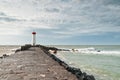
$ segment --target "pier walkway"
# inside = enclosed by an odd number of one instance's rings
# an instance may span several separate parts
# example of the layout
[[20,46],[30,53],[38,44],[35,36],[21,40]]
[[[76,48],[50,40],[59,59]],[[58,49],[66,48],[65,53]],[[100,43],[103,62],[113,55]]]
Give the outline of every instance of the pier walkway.
[[63,67],[61,66],[55,61],[46,54],[41,49],[41,48],[36,47],[32,47],[29,49],[24,51],[20,51],[12,55],[11,55],[8,57],[1,59],[0,60],[0,80],[77,80],[76,76],[69,72]]

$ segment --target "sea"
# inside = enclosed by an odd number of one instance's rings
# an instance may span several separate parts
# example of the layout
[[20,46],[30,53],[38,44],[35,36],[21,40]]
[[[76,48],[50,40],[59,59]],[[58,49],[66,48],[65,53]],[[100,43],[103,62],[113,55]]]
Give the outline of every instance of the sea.
[[0,45],[0,57],[4,55],[5,54],[10,55],[14,54],[16,49],[20,48],[20,46],[18,45]]
[[[73,67],[80,68],[82,72],[86,72],[87,74],[92,75],[94,76],[96,80],[120,80],[120,45],[46,45],[49,46],[56,47],[64,51],[58,51],[56,55],[58,57],[64,61],[68,64]],[[6,54],[10,55],[14,54],[15,50],[19,48],[21,46],[11,45],[13,46],[9,45],[1,45],[0,48],[0,56],[4,55],[2,54]]]
[[57,46],[53,46],[58,48],[60,49],[64,49],[67,51],[58,51],[57,56],[63,60],[71,66],[73,67],[80,68],[82,72],[85,72],[90,75],[94,75],[95,79],[98,80],[120,80],[120,45],[55,45]]

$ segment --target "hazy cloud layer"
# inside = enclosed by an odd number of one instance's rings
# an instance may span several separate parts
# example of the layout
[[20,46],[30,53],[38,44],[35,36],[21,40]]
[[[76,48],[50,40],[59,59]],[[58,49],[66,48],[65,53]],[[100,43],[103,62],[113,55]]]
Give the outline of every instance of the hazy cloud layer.
[[[37,29],[38,30],[43,33],[40,34],[43,35],[48,36],[47,34],[48,31],[49,35],[50,36],[56,36],[55,38],[59,37],[57,36],[64,38],[77,36],[84,35],[99,35],[111,32],[115,32],[119,33],[120,31],[120,1],[118,0],[1,0],[0,3],[0,35],[7,35],[9,34],[14,35],[15,32],[17,34],[15,35],[20,35],[24,33],[26,32],[24,31],[32,31]],[[44,29],[46,32],[46,33],[42,32]]]

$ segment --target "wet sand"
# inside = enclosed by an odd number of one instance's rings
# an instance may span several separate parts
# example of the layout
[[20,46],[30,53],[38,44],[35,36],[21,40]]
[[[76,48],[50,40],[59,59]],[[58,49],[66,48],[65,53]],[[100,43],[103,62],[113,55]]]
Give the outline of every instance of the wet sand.
[[22,51],[20,51],[8,57],[1,59],[0,60],[0,80],[77,80],[76,76],[69,72],[63,67],[61,66],[55,61],[46,54],[39,48],[35,47],[33,47],[28,50]]

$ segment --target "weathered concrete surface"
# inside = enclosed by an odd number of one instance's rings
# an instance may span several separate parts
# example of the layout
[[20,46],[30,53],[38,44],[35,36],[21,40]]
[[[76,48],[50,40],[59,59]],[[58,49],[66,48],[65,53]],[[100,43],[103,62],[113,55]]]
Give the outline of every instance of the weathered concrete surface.
[[0,59],[0,80],[77,80],[76,76],[75,76],[66,70],[55,61],[52,59],[39,48],[35,47],[34,47],[27,50],[18,52],[13,55],[10,56],[3,59]]

